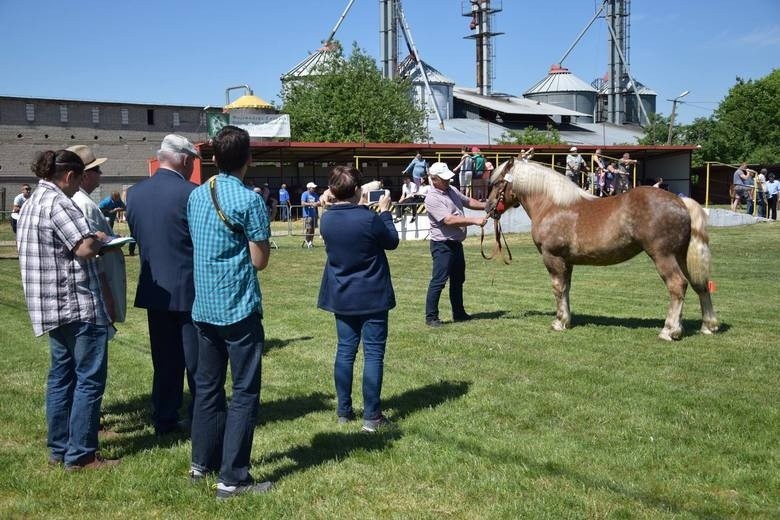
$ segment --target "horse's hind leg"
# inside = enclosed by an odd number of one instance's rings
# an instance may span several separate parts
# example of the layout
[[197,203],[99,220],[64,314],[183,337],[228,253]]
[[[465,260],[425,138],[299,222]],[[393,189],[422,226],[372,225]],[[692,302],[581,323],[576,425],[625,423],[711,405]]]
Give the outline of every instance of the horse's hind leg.
[[550,255],[543,253],[543,261],[551,277],[553,290],[556,300],[556,318],[551,325],[554,330],[564,330],[571,327],[571,317],[569,303],[569,294],[572,271],[572,266],[566,263],[563,258]]
[[685,277],[690,281],[691,288],[696,292],[699,297],[702,315],[702,325],[700,331],[704,334],[711,334],[719,330],[719,325],[712,301],[711,295],[709,291],[709,278],[703,278],[699,280],[692,279],[687,268],[684,268]]
[[659,335],[660,339],[670,341],[680,339],[682,332],[681,318],[684,299],[688,283],[677,260],[673,256],[655,257],[654,259],[657,270],[665,283],[670,295],[670,302],[664,326]]
[[699,297],[702,311],[702,325],[700,331],[704,334],[712,334],[719,330],[719,325],[712,302],[711,295],[706,287],[702,292],[698,288],[696,291]]

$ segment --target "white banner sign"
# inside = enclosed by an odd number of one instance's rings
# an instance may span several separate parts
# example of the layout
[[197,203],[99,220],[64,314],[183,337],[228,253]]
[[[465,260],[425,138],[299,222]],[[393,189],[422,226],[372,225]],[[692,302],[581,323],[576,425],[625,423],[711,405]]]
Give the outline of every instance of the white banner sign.
[[253,137],[282,138],[290,138],[290,122],[289,115],[283,114],[266,114],[248,113],[241,111],[232,111],[229,115],[229,123],[244,129]]

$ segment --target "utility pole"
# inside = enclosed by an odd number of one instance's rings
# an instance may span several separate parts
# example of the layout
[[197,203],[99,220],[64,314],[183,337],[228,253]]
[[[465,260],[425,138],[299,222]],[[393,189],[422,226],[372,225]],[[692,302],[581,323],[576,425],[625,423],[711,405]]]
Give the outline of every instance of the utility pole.
[[673,105],[671,113],[669,126],[668,133],[667,145],[671,145],[672,143],[674,122],[676,113],[676,106],[678,102],[683,103],[679,100],[689,94],[688,89],[672,100],[666,100],[668,101],[672,101]]

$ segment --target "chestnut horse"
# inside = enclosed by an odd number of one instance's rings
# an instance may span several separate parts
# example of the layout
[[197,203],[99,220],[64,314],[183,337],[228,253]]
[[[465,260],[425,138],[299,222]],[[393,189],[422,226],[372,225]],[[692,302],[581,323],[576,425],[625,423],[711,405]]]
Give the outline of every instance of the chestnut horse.
[[650,187],[638,187],[618,196],[599,198],[579,188],[564,176],[541,164],[511,159],[497,167],[490,180],[490,191],[486,212],[497,221],[506,209],[522,205],[532,222],[531,236],[550,275],[557,304],[556,318],[551,325],[556,330],[563,330],[571,326],[569,294],[573,265],[613,265],[627,260],[644,251],[650,256],[667,287],[671,300],[660,338],[668,341],[679,339],[682,334],[681,317],[684,297],[689,282],[699,297],[702,313],[701,332],[708,335],[718,330],[718,326],[709,291],[710,253],[706,225],[706,215],[698,203],[689,198],[677,196],[661,189]]

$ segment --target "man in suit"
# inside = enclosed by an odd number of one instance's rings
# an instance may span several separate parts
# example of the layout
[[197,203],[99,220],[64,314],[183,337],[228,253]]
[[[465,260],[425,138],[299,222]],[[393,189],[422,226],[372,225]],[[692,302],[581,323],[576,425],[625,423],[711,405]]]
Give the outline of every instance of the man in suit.
[[194,145],[182,136],[171,134],[165,137],[157,154],[159,167],[153,176],[129,188],[127,196],[127,221],[140,249],[140,272],[135,302],[136,307],[147,309],[148,323],[153,369],[152,406],[152,418],[156,433],[162,435],[181,430],[178,411],[182,403],[184,371],[186,367],[188,384],[193,401],[195,396],[194,374],[197,364],[197,334],[192,321],[191,313],[194,296],[193,265],[193,247],[187,217],[187,204],[189,195],[197,186],[188,180],[192,174],[195,160],[199,155]]

